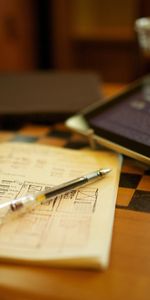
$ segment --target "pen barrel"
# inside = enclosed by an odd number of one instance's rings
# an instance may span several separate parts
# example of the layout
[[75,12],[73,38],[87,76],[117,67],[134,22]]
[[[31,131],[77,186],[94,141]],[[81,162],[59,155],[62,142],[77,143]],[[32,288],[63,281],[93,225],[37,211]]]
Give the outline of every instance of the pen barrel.
[[46,192],[45,196],[47,200],[48,199],[52,198],[61,194],[61,195],[71,191],[72,190],[77,188],[87,183],[88,183],[88,181],[87,177],[83,176],[84,177],[80,177],[76,179],[72,180],[68,182],[66,183],[68,184],[60,184],[60,185],[50,189],[50,191]]
[[17,199],[11,200],[7,202],[4,202],[0,204],[0,224],[6,223],[8,219],[9,220],[14,219],[20,215],[21,215],[27,212],[27,211],[31,211],[33,209],[38,205],[38,201],[35,201],[35,196],[29,194]]
[[103,176],[101,169],[91,173],[85,176],[80,177],[63,184],[61,184],[55,187],[50,189],[50,191],[46,192],[45,195],[46,199],[48,199],[52,198],[61,194],[61,195],[71,191],[72,190],[80,187],[81,186],[86,185],[86,184],[91,182],[91,183],[96,180],[98,179],[96,178]]
[[60,195],[61,194],[65,194],[86,184],[94,181],[99,177],[103,176],[109,172],[110,172],[110,169],[100,169],[96,171],[81,177],[71,180],[66,183],[61,184],[53,188],[52,188],[48,191],[43,193],[39,193],[35,195],[28,194],[20,198],[1,203],[0,204],[0,224],[6,222],[8,218],[9,219],[14,218],[20,214],[22,214],[30,210],[30,211],[43,202],[48,199],[50,199]]

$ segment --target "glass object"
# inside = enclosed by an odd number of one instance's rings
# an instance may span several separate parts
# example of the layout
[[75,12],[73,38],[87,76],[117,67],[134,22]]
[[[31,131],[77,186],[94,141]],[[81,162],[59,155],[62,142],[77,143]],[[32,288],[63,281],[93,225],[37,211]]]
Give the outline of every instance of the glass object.
[[135,29],[137,33],[137,36],[138,40],[142,55],[143,63],[142,61],[143,69],[144,73],[150,73],[150,17],[142,17],[144,18],[140,18],[135,21]]

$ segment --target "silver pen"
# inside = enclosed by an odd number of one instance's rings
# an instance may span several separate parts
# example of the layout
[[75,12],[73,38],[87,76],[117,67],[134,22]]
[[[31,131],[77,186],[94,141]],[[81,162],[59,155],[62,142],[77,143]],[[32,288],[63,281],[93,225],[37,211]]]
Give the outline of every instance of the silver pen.
[[107,168],[108,169],[100,169],[83,176],[77,178],[64,183],[56,186],[48,190],[49,191],[33,194],[26,194],[25,196],[2,203],[0,203],[0,218],[1,222],[0,223],[5,223],[9,218],[14,217],[25,212],[33,209],[40,204],[51,199],[52,199],[57,196],[64,194],[81,186],[83,186],[92,182],[104,176],[112,170]]

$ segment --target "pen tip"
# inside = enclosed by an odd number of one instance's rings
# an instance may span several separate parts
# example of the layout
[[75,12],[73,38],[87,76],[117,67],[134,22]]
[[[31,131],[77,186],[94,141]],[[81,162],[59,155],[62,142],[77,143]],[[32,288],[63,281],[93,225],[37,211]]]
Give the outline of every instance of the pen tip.
[[111,172],[111,169],[109,168],[104,169],[100,170],[101,174],[104,175],[109,174],[107,173]]

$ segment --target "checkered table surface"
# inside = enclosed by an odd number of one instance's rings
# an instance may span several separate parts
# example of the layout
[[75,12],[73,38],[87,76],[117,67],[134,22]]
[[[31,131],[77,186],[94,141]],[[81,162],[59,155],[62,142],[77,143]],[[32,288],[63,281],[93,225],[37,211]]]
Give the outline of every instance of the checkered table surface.
[[[120,179],[116,208],[132,210],[148,213],[150,212],[150,168],[145,167],[131,159],[127,158],[124,158]],[[0,133],[0,142],[6,142],[11,141],[35,143],[45,144],[55,146],[76,149],[81,149],[88,146],[88,143],[86,139],[77,134],[75,134],[66,129],[63,124],[57,124],[49,126],[35,125],[13,126],[13,130],[10,130],[12,126],[8,124],[6,129],[1,128]]]

